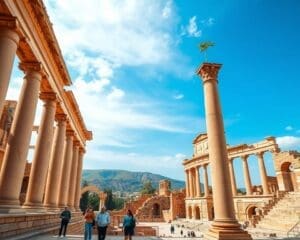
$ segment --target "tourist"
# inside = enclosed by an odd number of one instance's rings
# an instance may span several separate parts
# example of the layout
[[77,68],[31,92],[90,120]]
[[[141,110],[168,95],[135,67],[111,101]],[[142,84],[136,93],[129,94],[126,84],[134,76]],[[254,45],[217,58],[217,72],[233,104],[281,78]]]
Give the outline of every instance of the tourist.
[[61,221],[61,226],[59,232],[59,237],[63,237],[61,235],[63,230],[63,235],[65,238],[66,234],[67,226],[71,218],[71,213],[66,206],[64,209],[64,211],[62,211],[60,215]]
[[85,220],[85,227],[84,236],[84,240],[92,240],[92,229],[94,225],[95,217],[95,215],[93,209],[90,207],[88,207],[86,211],[84,216]]
[[171,234],[174,234],[175,229],[173,225],[171,225],[170,230]]
[[133,215],[131,210],[128,209],[127,213],[128,214],[124,216],[123,223],[124,238],[126,240],[131,240],[133,235],[134,235],[134,230],[136,223],[136,221]]
[[110,223],[110,217],[108,212],[107,212],[105,207],[102,207],[100,212],[98,213],[96,218],[98,233],[98,240],[104,240],[106,236],[106,234],[107,228]]

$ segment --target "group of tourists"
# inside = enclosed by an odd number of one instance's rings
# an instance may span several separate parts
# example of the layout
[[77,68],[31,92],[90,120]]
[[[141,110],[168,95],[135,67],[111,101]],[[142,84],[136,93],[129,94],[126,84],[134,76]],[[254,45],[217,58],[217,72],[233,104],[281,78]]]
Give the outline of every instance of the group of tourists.
[[[92,240],[92,235],[93,229],[97,227],[98,233],[98,240],[104,240],[106,236],[107,227],[109,226],[110,222],[110,214],[106,211],[105,207],[102,207],[100,212],[96,216],[92,208],[93,207],[88,207],[84,214],[85,225],[84,232],[84,240]],[[134,234],[134,230],[136,223],[136,221],[131,210],[128,209],[127,213],[123,219],[123,224],[124,240],[131,240]],[[65,237],[68,224],[71,218],[71,213],[69,209],[65,207],[64,211],[62,211],[60,215],[61,221],[61,226],[59,232],[59,237]]]

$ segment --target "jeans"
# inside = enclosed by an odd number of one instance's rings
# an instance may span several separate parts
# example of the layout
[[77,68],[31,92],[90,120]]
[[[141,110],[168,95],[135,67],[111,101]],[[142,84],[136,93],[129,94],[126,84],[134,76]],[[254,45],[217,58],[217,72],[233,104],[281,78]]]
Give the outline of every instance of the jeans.
[[93,229],[92,223],[85,223],[84,239],[85,240],[92,240],[92,227]]

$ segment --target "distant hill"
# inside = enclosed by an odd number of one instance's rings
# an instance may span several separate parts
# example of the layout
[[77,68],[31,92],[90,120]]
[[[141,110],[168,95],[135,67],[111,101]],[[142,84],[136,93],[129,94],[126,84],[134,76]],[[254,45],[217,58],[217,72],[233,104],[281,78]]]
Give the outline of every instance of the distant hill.
[[117,191],[126,192],[136,192],[140,191],[145,181],[151,181],[154,188],[158,189],[158,184],[160,180],[167,179],[171,181],[171,189],[179,189],[185,187],[185,182],[183,181],[168,178],[161,175],[149,173],[150,172],[134,172],[122,170],[83,170],[82,179],[87,181],[90,184],[95,185],[101,189],[109,188],[113,190],[113,192]]

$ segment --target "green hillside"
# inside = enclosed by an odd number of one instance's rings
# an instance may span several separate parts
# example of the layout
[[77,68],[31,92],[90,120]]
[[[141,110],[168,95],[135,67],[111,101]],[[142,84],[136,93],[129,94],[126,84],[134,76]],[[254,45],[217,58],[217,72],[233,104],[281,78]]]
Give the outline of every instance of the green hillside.
[[171,181],[171,188],[176,189],[185,188],[185,182],[183,181],[168,178],[157,174],[153,174],[148,172],[134,172],[122,170],[83,170],[82,179],[87,181],[91,185],[95,185],[101,189],[109,188],[113,190],[113,192],[117,191],[126,192],[135,192],[140,191],[145,181],[151,181],[154,188],[158,189],[158,184],[160,180],[167,179]]

